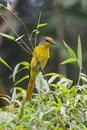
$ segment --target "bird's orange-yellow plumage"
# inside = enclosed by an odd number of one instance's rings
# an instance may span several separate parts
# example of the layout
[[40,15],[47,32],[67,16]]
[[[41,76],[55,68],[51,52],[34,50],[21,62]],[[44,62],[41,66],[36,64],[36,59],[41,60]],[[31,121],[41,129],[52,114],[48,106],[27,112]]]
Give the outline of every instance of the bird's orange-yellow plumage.
[[47,61],[48,60],[50,56],[50,52],[49,47],[50,49],[51,44],[55,44],[53,39],[49,37],[46,37],[42,38],[42,39],[39,45],[34,49],[33,56],[31,60],[30,71],[30,77],[27,89],[27,97],[26,95],[27,100],[31,101],[32,99],[32,95],[34,88],[36,78],[40,71],[43,70],[46,65]]

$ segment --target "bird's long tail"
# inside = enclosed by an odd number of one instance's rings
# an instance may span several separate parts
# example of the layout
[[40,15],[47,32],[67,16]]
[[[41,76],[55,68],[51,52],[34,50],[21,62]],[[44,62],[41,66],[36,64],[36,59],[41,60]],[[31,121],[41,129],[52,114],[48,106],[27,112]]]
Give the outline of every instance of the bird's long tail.
[[34,89],[35,81],[34,79],[30,78],[28,85],[27,92],[26,100],[27,99],[29,101],[33,100],[32,99],[32,94]]

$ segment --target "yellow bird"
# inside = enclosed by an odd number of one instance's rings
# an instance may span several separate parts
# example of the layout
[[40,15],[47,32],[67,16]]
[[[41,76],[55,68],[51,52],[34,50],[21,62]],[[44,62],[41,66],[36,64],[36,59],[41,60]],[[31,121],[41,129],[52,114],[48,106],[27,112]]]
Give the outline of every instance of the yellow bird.
[[40,71],[42,71],[46,65],[47,62],[50,57],[50,50],[49,49],[52,44],[55,45],[55,44],[54,40],[50,37],[43,37],[41,40],[39,45],[35,47],[34,52],[33,50],[33,54],[30,65],[30,78],[28,83],[27,92],[27,96],[26,97],[28,101],[31,101],[32,99],[32,95],[34,88],[36,78]]

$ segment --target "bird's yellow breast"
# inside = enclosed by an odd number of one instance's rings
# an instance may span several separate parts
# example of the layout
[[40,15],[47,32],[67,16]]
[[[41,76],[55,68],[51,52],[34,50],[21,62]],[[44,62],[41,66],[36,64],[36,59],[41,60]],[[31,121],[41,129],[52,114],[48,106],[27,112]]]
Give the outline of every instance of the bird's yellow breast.
[[41,66],[42,70],[45,66],[49,57],[50,57],[49,52],[49,47],[46,47],[42,45],[38,46],[35,48],[33,56],[31,62],[31,68],[39,69]]

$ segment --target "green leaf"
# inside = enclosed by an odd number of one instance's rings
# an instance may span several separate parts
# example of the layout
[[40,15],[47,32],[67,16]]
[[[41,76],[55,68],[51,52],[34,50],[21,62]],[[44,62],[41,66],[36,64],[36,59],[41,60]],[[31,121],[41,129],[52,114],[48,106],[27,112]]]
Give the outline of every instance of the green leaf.
[[69,63],[76,62],[78,60],[75,58],[70,58],[68,59],[67,59],[62,62],[61,61],[61,65]]
[[71,86],[73,81],[69,79],[65,78],[61,78],[60,81],[59,81],[56,83],[64,86],[66,87],[69,86],[67,87]]
[[27,62],[27,61],[23,61],[19,64],[23,65],[29,69],[30,63]]
[[[15,82],[15,78],[17,73],[24,69],[24,67],[20,70],[19,69],[20,65],[26,66],[25,67],[25,68],[29,69],[29,65],[31,64],[27,63],[29,62],[23,61],[19,63],[15,66],[13,73],[12,77],[13,75],[13,82]],[[19,71],[18,72],[18,70],[19,70]]]
[[47,25],[49,23],[45,23],[41,24],[38,24],[37,28],[39,28]]
[[44,112],[43,116],[47,116],[53,112],[54,110],[55,112],[55,107],[52,107],[49,109],[45,112]]
[[78,63],[81,70],[82,68],[82,54],[81,41],[80,36],[78,36]]
[[20,63],[16,65],[13,72],[13,82],[15,82],[15,78],[19,68],[20,64]]
[[36,31],[36,34],[37,36],[40,32],[41,31]]
[[53,82],[56,78],[58,78],[57,74],[56,76],[51,76],[51,77],[48,82],[49,84]]
[[69,50],[68,51],[72,57],[76,59],[76,54],[75,53],[70,46],[65,43],[65,40],[64,43],[65,47]]
[[1,37],[2,36],[10,39],[13,40],[15,39],[14,36],[6,34],[0,32]]
[[44,75],[47,76],[57,76],[59,78],[63,78],[64,76],[60,74],[54,73],[48,73]]
[[17,85],[26,79],[30,78],[29,77],[29,75],[27,75],[23,77],[14,84],[15,87]]
[[3,60],[0,56],[0,62],[10,69],[11,71],[12,69],[5,60]]
[[87,82],[87,75],[83,73],[82,74],[81,72],[80,77],[83,81]]
[[17,88],[13,88],[12,91],[12,100],[14,100],[15,99],[17,94],[16,89]]

